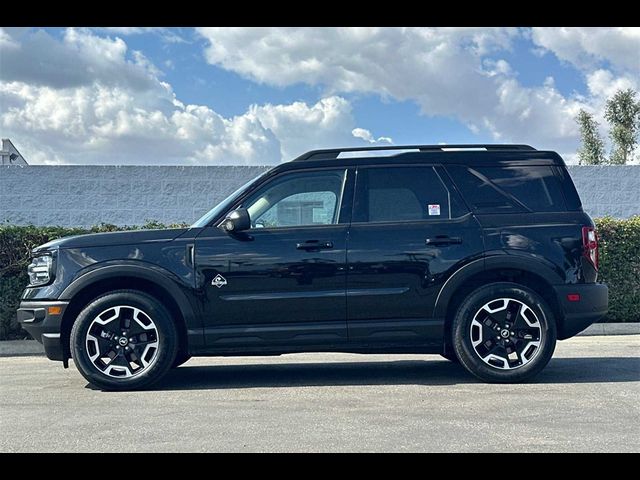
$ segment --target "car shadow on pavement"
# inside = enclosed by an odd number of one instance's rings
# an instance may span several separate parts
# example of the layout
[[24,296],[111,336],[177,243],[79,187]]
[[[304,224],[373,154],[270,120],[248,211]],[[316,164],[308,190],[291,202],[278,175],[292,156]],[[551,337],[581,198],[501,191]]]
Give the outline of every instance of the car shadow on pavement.
[[[191,390],[240,388],[323,386],[390,385],[445,385],[475,383],[480,382],[464,370],[462,366],[443,360],[408,360],[406,361],[303,363],[262,363],[230,365],[191,366],[187,364],[170,372],[154,389],[161,390]],[[540,384],[556,384],[618,382],[640,381],[640,358],[619,357],[553,358],[549,364],[531,383]]]

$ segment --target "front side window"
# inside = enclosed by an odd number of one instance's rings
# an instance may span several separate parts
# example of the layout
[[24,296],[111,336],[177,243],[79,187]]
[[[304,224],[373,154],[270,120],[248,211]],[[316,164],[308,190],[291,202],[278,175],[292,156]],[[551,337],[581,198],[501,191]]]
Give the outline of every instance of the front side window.
[[358,170],[353,222],[377,222],[428,221],[447,220],[451,218],[450,203],[450,194],[432,167],[384,167],[380,168],[362,168]]
[[243,205],[248,210],[251,220],[252,228],[277,228],[334,224],[338,222],[339,208],[344,180],[345,170],[328,170],[287,174],[275,179],[252,195]]

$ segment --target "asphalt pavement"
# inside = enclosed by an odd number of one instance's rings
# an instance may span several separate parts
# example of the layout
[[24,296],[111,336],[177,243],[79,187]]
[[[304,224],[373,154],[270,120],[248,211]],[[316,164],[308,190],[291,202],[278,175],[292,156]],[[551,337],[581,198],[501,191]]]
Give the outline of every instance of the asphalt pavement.
[[104,392],[91,388],[72,365],[68,371],[40,356],[0,358],[0,452],[52,451],[155,452],[194,451],[466,451],[497,452],[640,451],[640,335],[578,337],[559,343],[553,360],[531,383],[516,385],[493,385],[480,383],[455,364],[433,355],[298,354],[273,357],[195,358],[174,371],[151,392]]

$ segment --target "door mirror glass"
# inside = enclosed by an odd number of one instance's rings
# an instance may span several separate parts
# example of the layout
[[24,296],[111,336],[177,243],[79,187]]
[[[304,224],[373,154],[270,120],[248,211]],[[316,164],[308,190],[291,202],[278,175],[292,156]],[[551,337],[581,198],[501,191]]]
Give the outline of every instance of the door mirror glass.
[[244,208],[239,208],[229,213],[221,225],[224,230],[229,233],[233,233],[242,231],[247,230],[251,228],[251,224],[249,212]]

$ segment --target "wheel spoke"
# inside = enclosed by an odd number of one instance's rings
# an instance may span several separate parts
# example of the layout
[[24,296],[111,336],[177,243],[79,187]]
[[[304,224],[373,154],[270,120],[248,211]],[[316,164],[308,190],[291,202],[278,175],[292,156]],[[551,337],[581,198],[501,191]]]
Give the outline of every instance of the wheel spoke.
[[493,353],[499,345],[497,341],[492,338],[489,338],[476,347],[476,351],[481,358],[483,358]]
[[157,337],[154,332],[146,331],[130,336],[130,337],[135,345],[139,345],[144,344],[155,342],[157,341]]
[[[521,313],[522,309],[522,304],[513,300],[509,300],[507,306],[505,318],[505,328],[515,328],[516,323]],[[506,326],[509,325],[509,327]]]
[[125,308],[121,308],[120,313],[120,323],[119,325],[121,330],[128,330],[131,326],[133,313],[132,309]]
[[530,327],[528,328],[521,328],[516,330],[515,333],[516,333],[515,337],[520,340],[531,341],[531,340],[535,341],[539,341],[540,328]]

